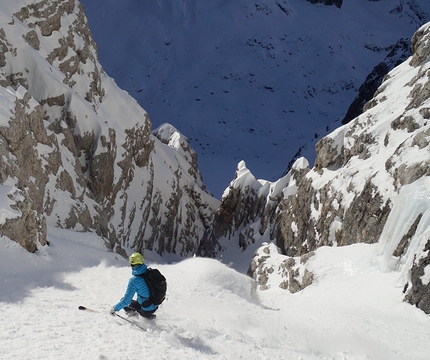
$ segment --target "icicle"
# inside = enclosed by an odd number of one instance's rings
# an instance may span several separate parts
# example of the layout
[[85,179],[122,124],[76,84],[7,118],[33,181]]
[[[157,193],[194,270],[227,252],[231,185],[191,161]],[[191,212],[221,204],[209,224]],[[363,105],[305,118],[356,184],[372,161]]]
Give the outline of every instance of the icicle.
[[[412,265],[413,260],[415,255],[419,253],[424,245],[422,243],[428,236],[430,232],[430,178],[424,177],[415,182],[405,186],[401,189],[399,195],[395,201],[389,217],[380,237],[378,252],[382,257],[382,270],[387,271],[395,270],[408,271]],[[421,218],[414,235],[411,239],[406,253],[399,258],[393,256],[394,251],[396,250],[402,238],[409,230],[420,214],[423,214]]]

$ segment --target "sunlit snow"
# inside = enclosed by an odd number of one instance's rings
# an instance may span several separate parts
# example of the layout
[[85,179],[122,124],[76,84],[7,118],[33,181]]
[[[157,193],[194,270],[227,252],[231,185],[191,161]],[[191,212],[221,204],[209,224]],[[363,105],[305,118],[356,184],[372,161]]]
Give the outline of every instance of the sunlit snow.
[[[430,181],[426,177],[402,188],[398,196],[390,184],[383,196],[393,198],[392,210],[378,244],[319,248],[305,266],[314,273],[314,283],[294,295],[279,288],[280,274],[270,277],[269,290],[261,291],[245,273],[253,251],[262,244],[254,244],[244,253],[233,247],[218,260],[197,258],[179,261],[179,256],[172,254],[163,257],[151,252],[144,253],[147,265],[159,268],[168,279],[168,298],[159,309],[156,321],[137,320],[140,328],[109,314],[109,308],[123,296],[131,269],[125,259],[106,250],[104,240],[93,234],[48,228],[48,244],[32,255],[10,239],[0,236],[0,359],[96,359],[100,360],[177,359],[388,360],[428,360],[430,352],[430,316],[402,300],[410,266],[427,252],[424,247],[430,235]],[[237,75],[255,78],[257,74],[242,70],[246,63],[255,71],[262,63],[255,57],[252,62],[238,62],[234,66],[218,64],[227,77],[203,87],[204,79],[195,86],[194,78],[183,84],[174,83],[167,89],[170,78],[162,78],[150,87],[149,105],[156,101],[176,99],[173,90],[177,87],[201,107],[212,90],[217,95],[211,105],[223,104],[230,124],[219,128],[214,135],[233,134],[236,145],[246,143],[243,153],[255,155],[252,149],[260,142],[247,143],[249,134],[231,124],[236,117],[226,110],[237,100],[258,103],[258,110],[246,107],[246,112],[259,117],[255,128],[267,138],[271,130],[276,139],[250,162],[258,162],[258,172],[267,165],[274,174],[282,173],[278,165],[289,160],[283,151],[293,145],[284,139],[287,133],[301,143],[307,139],[300,130],[284,129],[280,133],[277,118],[267,117],[266,105],[263,110],[256,83],[249,97],[230,97],[239,89]],[[260,193],[284,191],[284,196],[294,194],[297,187],[289,174],[276,181],[257,180],[247,167],[248,159],[239,152],[230,157],[235,149],[216,143],[216,156],[200,152],[205,144],[203,140],[198,153],[209,175],[218,172],[226,163],[226,156],[238,166],[238,175],[243,184],[255,186]],[[356,11],[373,19],[379,45],[390,45],[396,37],[378,25],[378,12],[367,13],[368,6],[386,10],[386,2],[365,2],[347,0],[344,10],[317,6],[318,11],[306,13],[314,21],[323,12],[326,20],[317,30],[349,25],[350,15]],[[124,92],[110,92],[117,85],[105,74],[106,100],[98,109],[98,117],[113,120],[126,111],[132,118],[145,117],[146,112]],[[0,223],[20,215],[11,205],[21,196],[12,182],[0,185]],[[281,96],[279,106],[285,107],[288,116],[310,116],[299,126],[308,126],[314,112],[300,93],[287,102]],[[24,95],[22,86],[15,90],[0,87],[0,125],[5,126],[16,97]],[[199,127],[190,143],[201,144],[196,138],[208,133],[204,124],[206,109],[195,111],[180,102],[177,108],[185,111],[184,116],[198,120]],[[155,130],[167,145],[180,150],[185,140],[175,132],[175,126],[164,124]],[[421,213],[421,218],[407,252],[397,259],[392,255],[401,238]],[[80,117],[88,118],[80,130],[99,129],[103,126],[83,101],[74,108]],[[265,92],[278,94],[284,79],[276,79],[268,69],[257,77]],[[38,83],[32,94],[41,99],[47,94],[54,95],[61,83],[44,78],[47,83]],[[297,52],[305,40],[311,45],[302,51],[307,54],[316,43],[297,27],[289,45]],[[361,65],[363,57],[341,51],[358,70],[353,86],[357,86],[370,65]],[[322,118],[330,118],[333,108],[337,109],[333,121],[337,120],[347,102],[343,99],[323,107]],[[345,172],[362,171],[354,179],[358,186],[365,181],[368,168],[362,169],[356,161]],[[27,61],[32,75],[47,62],[28,56],[16,61]],[[155,124],[169,121],[176,125],[173,112],[160,107],[163,116],[154,115]],[[156,162],[182,162],[160,146]],[[339,91],[338,85],[327,77],[324,90],[320,94],[325,102],[330,91]],[[403,88],[394,87],[388,100],[394,104],[404,100]],[[314,177],[314,186],[323,186],[337,169],[327,169],[322,177]],[[357,34],[336,30],[335,45],[339,47],[344,36],[354,41]],[[269,244],[272,257],[267,261],[280,262],[286,257],[278,253],[275,244]],[[220,46],[226,35],[224,27],[216,33],[217,44],[205,43],[205,47]],[[385,162],[384,154],[378,149],[371,149],[374,164]],[[12,0],[0,5],[6,15],[16,10]],[[155,181],[167,181],[167,167],[160,167]],[[323,56],[321,61],[312,61],[307,69],[317,69],[331,58]],[[208,53],[207,58],[200,58],[198,63],[212,67],[217,65]],[[156,77],[160,68],[155,65],[142,75]],[[160,32],[163,45],[169,48],[174,40]],[[251,38],[251,43],[267,45],[268,37]],[[340,146],[349,146],[340,142],[343,127],[332,134]],[[310,165],[303,157],[293,167],[298,170]],[[295,74],[285,86],[291,87],[304,76]],[[411,20],[402,18],[402,31],[412,28]],[[212,183],[225,189],[227,184],[208,175]],[[425,285],[430,281],[428,266],[421,278]],[[375,175],[375,181],[382,185],[386,179],[382,174]],[[316,9],[303,1],[296,9]],[[351,28],[368,29],[355,19]],[[79,304],[91,308],[96,312],[78,311]],[[179,1],[173,6],[188,10],[185,1]],[[333,237],[340,223],[335,221],[330,230]],[[190,136],[187,122],[182,124],[185,136]],[[394,14],[384,13],[391,25]],[[222,46],[235,47],[237,42],[227,42]],[[22,36],[18,21],[15,36]],[[310,128],[324,132],[325,125]],[[231,18],[244,20],[235,11]],[[196,67],[190,62],[181,71]],[[407,155],[422,157],[418,150]],[[294,14],[294,26],[302,19]],[[214,29],[211,21],[203,29]],[[332,183],[343,184],[341,176]],[[188,21],[201,18],[186,15]],[[247,55],[243,54],[235,60],[244,60]],[[39,146],[37,150],[43,154],[45,147]],[[365,39],[373,38],[370,29]],[[186,53],[187,49],[180,48],[178,54]],[[232,3],[222,2],[229,10]],[[372,53],[371,58],[379,61],[379,57]],[[58,204],[71,200],[60,198]],[[152,51],[158,47],[147,43]],[[161,6],[159,0],[150,6]],[[161,19],[152,19],[158,26]],[[344,203],[352,200],[345,195]],[[100,16],[107,15],[104,7]],[[252,51],[254,57],[262,52]],[[267,232],[261,237],[269,240]],[[377,130],[380,123],[371,125]],[[234,174],[227,171],[229,180]],[[170,70],[179,71],[175,65]]]
[[[386,254],[397,242],[396,232],[408,226],[408,214],[412,210],[411,219],[420,209],[425,211],[413,242],[419,250],[427,232],[419,230],[429,229],[428,203],[430,196],[430,181],[426,179],[405,187],[395,204],[379,245],[358,244],[344,247],[321,247],[309,261],[307,268],[315,273],[314,283],[300,292],[292,294],[275,286],[266,291],[258,291],[252,280],[217,260],[194,258],[173,264],[166,264],[152,254],[146,254],[148,265],[159,268],[168,279],[168,297],[158,311],[156,321],[137,320],[144,330],[108,313],[109,308],[121,298],[131,273],[126,260],[104,249],[103,241],[92,234],[78,233],[49,228],[50,245],[32,255],[15,243],[3,238],[0,243],[0,326],[1,332],[0,351],[3,359],[153,359],[220,359],[347,360],[426,360],[430,351],[430,317],[420,310],[403,301],[403,269],[407,269],[407,258],[393,266]],[[98,311],[94,313],[77,310],[80,304]]]

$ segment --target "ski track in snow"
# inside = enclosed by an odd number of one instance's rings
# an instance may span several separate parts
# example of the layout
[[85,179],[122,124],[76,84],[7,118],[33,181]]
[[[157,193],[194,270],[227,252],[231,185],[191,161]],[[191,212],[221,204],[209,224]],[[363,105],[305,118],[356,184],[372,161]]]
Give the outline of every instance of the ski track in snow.
[[[156,320],[134,319],[144,330],[108,313],[109,308],[120,299],[124,292],[131,272],[126,260],[104,250],[102,240],[94,235],[50,229],[51,246],[43,248],[38,254],[30,254],[9,240],[2,238],[0,244],[1,282],[0,299],[1,319],[0,353],[3,359],[137,359],[145,358],[172,359],[336,359],[360,360],[376,359],[423,360],[429,357],[430,318],[422,312],[403,302],[402,289],[396,286],[399,272],[380,272],[378,246],[359,244],[341,248],[320,248],[309,263],[317,276],[313,285],[294,295],[280,289],[273,288],[263,292],[256,290],[251,279],[215,260],[198,258],[189,259],[175,264],[148,264],[159,268],[168,280],[168,297],[158,311]],[[96,313],[78,310],[79,304],[98,311]],[[18,289],[12,296],[6,292],[14,286]]]

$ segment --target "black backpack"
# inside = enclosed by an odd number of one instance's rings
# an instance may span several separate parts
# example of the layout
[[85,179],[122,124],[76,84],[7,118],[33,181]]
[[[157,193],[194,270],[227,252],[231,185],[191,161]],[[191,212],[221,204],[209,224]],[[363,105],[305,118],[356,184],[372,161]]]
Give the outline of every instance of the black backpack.
[[148,287],[150,294],[148,299],[142,303],[142,307],[147,307],[152,304],[156,305],[160,305],[164,301],[166,297],[167,285],[166,278],[162,275],[158,269],[148,268],[146,272],[140,275],[145,281]]

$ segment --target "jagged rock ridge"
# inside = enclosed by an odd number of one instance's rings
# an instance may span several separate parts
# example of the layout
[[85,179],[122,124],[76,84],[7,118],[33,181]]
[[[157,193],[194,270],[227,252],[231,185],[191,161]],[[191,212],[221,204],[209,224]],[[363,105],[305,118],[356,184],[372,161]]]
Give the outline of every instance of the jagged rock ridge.
[[194,253],[205,230],[209,225],[218,202],[205,189],[196,161],[196,154],[190,147],[186,138],[170,125],[163,125],[153,135],[148,114],[126,93],[118,88],[112,79],[105,74],[97,58],[97,48],[92,38],[82,7],[78,1],[43,0],[37,2],[22,0],[8,3],[0,14],[3,25],[0,29],[0,92],[1,104],[0,143],[0,182],[9,199],[14,199],[1,222],[1,233],[18,242],[30,251],[36,251],[37,247],[47,243],[47,225],[86,231],[94,231],[106,238],[108,247],[122,254],[128,249],[140,251],[152,250],[160,254],[165,253],[187,256]]

